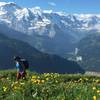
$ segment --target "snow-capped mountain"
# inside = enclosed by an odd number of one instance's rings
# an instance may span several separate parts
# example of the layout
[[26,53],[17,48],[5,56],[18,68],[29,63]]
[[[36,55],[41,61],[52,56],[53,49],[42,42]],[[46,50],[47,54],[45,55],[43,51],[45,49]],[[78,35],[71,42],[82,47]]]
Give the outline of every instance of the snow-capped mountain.
[[[0,25],[4,25],[9,28],[14,30],[18,31],[24,35],[27,35],[28,39],[25,38],[25,39],[26,40],[22,39],[38,49],[42,51],[47,52],[59,54],[66,53],[74,48],[75,44],[73,43],[75,43],[88,34],[95,32],[100,32],[100,14],[68,14],[61,12],[54,12],[51,10],[43,10],[38,7],[30,8],[24,8],[20,7],[16,4],[12,2],[7,3],[5,2],[0,2]],[[14,34],[14,38],[16,38],[16,35],[19,35],[17,34],[12,33]],[[9,34],[8,35],[9,37]]]

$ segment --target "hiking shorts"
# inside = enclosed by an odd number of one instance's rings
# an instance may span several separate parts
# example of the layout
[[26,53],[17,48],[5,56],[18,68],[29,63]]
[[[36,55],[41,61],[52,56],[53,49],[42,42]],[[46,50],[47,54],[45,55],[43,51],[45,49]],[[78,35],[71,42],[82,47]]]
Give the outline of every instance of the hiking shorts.
[[18,79],[22,78],[26,76],[26,72],[17,72],[17,79]]

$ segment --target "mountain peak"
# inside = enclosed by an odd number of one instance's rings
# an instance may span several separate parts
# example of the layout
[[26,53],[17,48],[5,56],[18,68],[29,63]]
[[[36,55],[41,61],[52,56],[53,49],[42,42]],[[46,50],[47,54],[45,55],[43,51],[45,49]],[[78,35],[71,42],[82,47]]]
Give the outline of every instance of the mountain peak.
[[16,3],[12,2],[0,2],[0,10],[3,11],[15,11],[17,9],[21,9],[21,7],[19,7]]
[[36,6],[37,7],[31,8],[29,9],[35,14],[37,14],[41,16],[43,11],[42,10],[40,7]]
[[17,4],[13,2],[7,2],[9,3],[5,2],[0,2],[0,6],[12,5],[15,6]]
[[[0,2],[0,21],[8,25],[9,22],[11,24],[7,27],[9,27],[16,30],[27,34],[28,33],[33,35],[35,31],[39,36],[41,34],[49,36],[48,34],[55,33],[56,29],[54,26],[57,25],[55,26],[59,27],[62,32],[67,33],[67,31],[73,33],[71,34],[73,37],[74,32],[81,32],[79,31],[85,32],[92,31],[96,30],[96,32],[100,31],[99,26],[100,28],[100,14],[68,14],[64,12],[55,12],[51,10],[44,10],[39,7],[27,8],[23,8],[19,7],[16,3],[11,2],[5,3],[7,2]],[[75,37],[76,39],[76,36]]]

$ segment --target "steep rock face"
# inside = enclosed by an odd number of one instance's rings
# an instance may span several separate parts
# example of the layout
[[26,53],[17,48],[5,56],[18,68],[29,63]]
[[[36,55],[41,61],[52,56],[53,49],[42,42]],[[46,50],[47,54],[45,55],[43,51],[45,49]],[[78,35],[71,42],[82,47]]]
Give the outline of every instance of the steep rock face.
[[10,69],[15,68],[13,57],[14,56],[18,55],[24,58],[28,59],[28,60],[30,64],[30,68],[33,72],[33,70],[40,73],[46,72],[50,72],[67,73],[84,73],[84,71],[77,63],[70,61],[64,59],[58,56],[54,55],[45,54],[40,52],[26,43],[18,40],[9,38],[5,36],[4,37],[4,33],[0,33],[0,69]]
[[[75,47],[77,42],[85,36],[94,32],[98,32],[100,31],[99,26],[100,28],[100,14],[68,14],[61,12],[56,12],[43,10],[38,7],[30,8],[22,8],[17,5],[18,4],[13,3],[9,2],[11,3],[0,2],[0,28],[1,26],[0,31],[5,31],[5,29],[8,30],[7,34],[5,35],[9,36],[9,31],[13,30],[16,31],[20,31],[17,33],[12,33],[11,37],[24,41],[28,43],[32,46],[43,52],[49,52],[47,53],[57,54],[63,56],[67,53],[72,52]],[[20,37],[20,35],[24,37],[26,38],[24,38]]]
[[82,65],[84,69],[91,71],[100,71],[100,33],[97,33],[89,35],[80,41],[79,44],[78,49],[79,47],[79,51],[78,55],[82,56],[82,60],[83,59],[81,63],[81,65]]

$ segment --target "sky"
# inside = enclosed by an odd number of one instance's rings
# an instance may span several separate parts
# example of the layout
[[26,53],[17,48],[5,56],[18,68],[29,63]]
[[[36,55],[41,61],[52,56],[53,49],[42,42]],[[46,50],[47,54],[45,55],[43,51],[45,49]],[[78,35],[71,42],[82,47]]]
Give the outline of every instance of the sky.
[[30,8],[37,6],[38,6],[42,9],[46,10],[61,11],[68,13],[97,13],[95,14],[100,13],[100,0],[0,0],[0,2],[14,2],[16,3],[20,6]]

